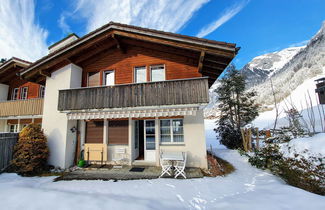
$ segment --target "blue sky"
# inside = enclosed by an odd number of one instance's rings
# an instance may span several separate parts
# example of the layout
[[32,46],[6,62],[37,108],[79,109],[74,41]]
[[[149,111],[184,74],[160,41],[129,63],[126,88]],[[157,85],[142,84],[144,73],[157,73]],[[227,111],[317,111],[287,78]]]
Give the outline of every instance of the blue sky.
[[241,49],[234,62],[240,68],[254,57],[262,54],[279,50],[292,46],[298,46],[306,43],[319,29],[325,18],[325,0],[319,0],[88,0],[0,0],[0,47],[5,50],[0,51],[0,57],[7,57],[16,56],[31,60],[35,60],[46,54],[46,47],[63,38],[70,32],[74,32],[81,36],[98,27],[112,20],[113,21],[153,28],[216,40],[236,43]]

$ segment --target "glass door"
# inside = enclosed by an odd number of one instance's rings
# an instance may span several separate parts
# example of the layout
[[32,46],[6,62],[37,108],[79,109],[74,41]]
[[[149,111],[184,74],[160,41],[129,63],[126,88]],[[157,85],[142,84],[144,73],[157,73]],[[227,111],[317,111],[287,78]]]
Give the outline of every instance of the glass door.
[[145,128],[144,126],[145,132],[145,160],[148,161],[155,161],[156,157],[155,142],[155,120],[145,120]]

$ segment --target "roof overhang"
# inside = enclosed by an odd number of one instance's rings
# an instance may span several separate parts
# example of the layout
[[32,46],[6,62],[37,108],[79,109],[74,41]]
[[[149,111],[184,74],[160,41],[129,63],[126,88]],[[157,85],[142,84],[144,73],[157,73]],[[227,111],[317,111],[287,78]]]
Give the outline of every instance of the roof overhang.
[[8,83],[11,79],[18,76],[20,70],[25,68],[29,66],[32,63],[15,57],[13,57],[1,65],[0,66],[0,83],[4,83],[4,84]]
[[[228,65],[237,53],[238,49],[235,44],[215,41],[166,32],[149,29],[111,22],[108,24],[94,31],[58,50],[40,59],[20,72],[21,76],[26,79],[35,82],[38,80],[32,79],[36,73],[37,74],[44,77],[49,75],[54,69],[48,70],[52,67],[63,61],[72,63],[71,56],[75,55],[91,46],[99,43],[106,39],[116,40],[116,37],[126,37],[131,39],[135,39],[147,42],[157,43],[168,46],[195,52],[198,54],[197,59],[201,59],[201,63],[198,70],[205,76],[211,77],[209,84],[212,84],[214,81]],[[114,43],[118,46],[120,44]],[[202,52],[204,55],[202,58]]]

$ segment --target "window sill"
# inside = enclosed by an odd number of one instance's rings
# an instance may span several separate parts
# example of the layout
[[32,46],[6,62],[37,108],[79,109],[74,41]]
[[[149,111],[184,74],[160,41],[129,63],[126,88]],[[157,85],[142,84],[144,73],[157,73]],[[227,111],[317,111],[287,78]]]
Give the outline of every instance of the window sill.
[[160,146],[185,146],[185,143],[161,143]]

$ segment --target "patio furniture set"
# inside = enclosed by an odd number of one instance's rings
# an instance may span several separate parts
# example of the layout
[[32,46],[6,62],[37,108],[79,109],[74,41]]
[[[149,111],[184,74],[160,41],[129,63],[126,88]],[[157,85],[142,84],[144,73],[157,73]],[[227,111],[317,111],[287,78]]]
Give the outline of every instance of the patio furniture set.
[[165,175],[174,176],[174,178],[177,178],[179,176],[181,176],[186,179],[185,166],[186,166],[187,154],[186,152],[177,152],[165,151],[161,151],[160,156],[160,163],[162,168],[162,172],[159,178],[164,176]]

